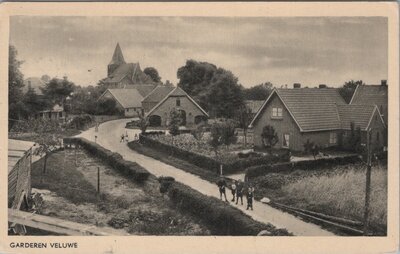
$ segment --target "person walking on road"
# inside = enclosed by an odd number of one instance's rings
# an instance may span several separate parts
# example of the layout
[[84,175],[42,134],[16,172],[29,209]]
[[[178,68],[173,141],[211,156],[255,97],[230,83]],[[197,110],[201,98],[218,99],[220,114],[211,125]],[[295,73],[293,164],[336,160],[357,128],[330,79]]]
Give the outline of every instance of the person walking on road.
[[251,187],[249,187],[246,195],[247,202],[247,206],[246,210],[248,210],[250,208],[252,211],[253,209],[253,205],[254,189]]
[[242,182],[239,178],[236,188],[236,203],[237,205],[240,197],[241,203],[242,206],[243,204],[243,189],[244,187]]
[[124,142],[125,135],[123,133],[121,136],[120,143]]
[[226,196],[226,182],[224,178],[222,177],[218,180],[217,184],[219,188],[220,196],[221,201],[222,199],[222,195],[224,195],[226,203],[227,201],[228,203]]
[[231,201],[233,202],[235,201],[236,189],[237,185],[237,181],[236,180],[232,183],[231,187],[232,199]]

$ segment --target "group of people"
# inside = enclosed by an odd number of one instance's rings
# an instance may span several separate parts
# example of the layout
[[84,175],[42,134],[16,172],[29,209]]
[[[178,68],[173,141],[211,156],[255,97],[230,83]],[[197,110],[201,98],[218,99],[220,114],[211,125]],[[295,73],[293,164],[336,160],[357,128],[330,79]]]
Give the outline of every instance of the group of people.
[[[238,203],[240,198],[241,204],[242,206],[243,204],[243,195],[246,195],[247,202],[247,206],[246,210],[250,209],[253,210],[253,208],[254,188],[251,186],[247,186],[239,179],[240,180],[236,180],[231,184],[232,202],[235,202],[235,197],[236,199],[236,206]],[[217,182],[217,184],[219,188],[220,195],[220,199],[222,200],[222,196],[224,196],[226,202],[228,202],[226,195],[226,189],[227,185],[226,181],[222,176]]]
[[128,142],[129,141],[127,132],[124,134],[123,132],[121,135],[120,143],[125,142],[125,141]]

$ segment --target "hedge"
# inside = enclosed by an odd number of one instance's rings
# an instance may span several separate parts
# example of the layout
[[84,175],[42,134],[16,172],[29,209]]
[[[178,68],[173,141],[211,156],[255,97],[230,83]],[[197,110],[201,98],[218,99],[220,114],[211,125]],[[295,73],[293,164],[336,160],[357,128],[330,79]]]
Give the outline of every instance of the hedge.
[[230,163],[222,163],[212,158],[199,154],[182,149],[175,146],[169,145],[158,141],[151,138],[147,135],[143,135],[139,134],[139,142],[146,146],[186,161],[204,169],[219,173],[219,169],[221,164],[223,165],[224,174],[230,174],[235,173],[241,170],[255,165],[275,163],[281,161],[286,161],[289,159],[284,156],[273,156],[269,155],[256,158],[238,159],[237,161]]
[[294,170],[313,170],[321,168],[329,167],[330,166],[341,165],[358,163],[362,160],[356,155],[351,156],[330,158],[325,158],[314,160],[310,160],[294,162],[279,163],[275,164],[255,166],[247,168],[246,171],[246,179],[251,179],[249,178],[265,175],[270,173],[283,172],[288,172]]
[[256,221],[238,209],[216,198],[207,196],[185,185],[178,182],[170,182],[167,191],[169,198],[178,208],[188,212],[201,219],[214,228],[217,235],[232,235],[237,236],[250,235],[256,235],[263,230],[267,230],[272,235],[286,236],[291,235],[286,229],[278,229],[274,226],[270,224],[266,224]]
[[130,177],[137,182],[141,182],[145,181],[149,177],[150,173],[145,169],[138,164],[134,162],[124,160],[122,156],[107,149],[95,143],[83,138],[64,138],[64,145],[78,145],[82,147],[86,150],[91,154],[99,158],[100,158],[112,167],[116,169],[122,173]]

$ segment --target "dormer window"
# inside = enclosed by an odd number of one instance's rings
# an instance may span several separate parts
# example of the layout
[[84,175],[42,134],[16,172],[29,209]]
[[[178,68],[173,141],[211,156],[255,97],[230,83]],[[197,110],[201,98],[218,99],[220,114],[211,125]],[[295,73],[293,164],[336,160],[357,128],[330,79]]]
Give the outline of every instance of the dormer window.
[[178,108],[181,104],[181,103],[180,99],[176,99],[176,105]]

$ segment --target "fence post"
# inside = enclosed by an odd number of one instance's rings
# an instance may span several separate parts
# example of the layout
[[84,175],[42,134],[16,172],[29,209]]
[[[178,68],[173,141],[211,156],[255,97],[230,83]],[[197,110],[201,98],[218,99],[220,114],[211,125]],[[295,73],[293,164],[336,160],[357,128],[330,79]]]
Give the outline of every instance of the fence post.
[[97,168],[97,179],[98,177],[97,186],[97,193],[100,194],[100,170],[98,166]]

